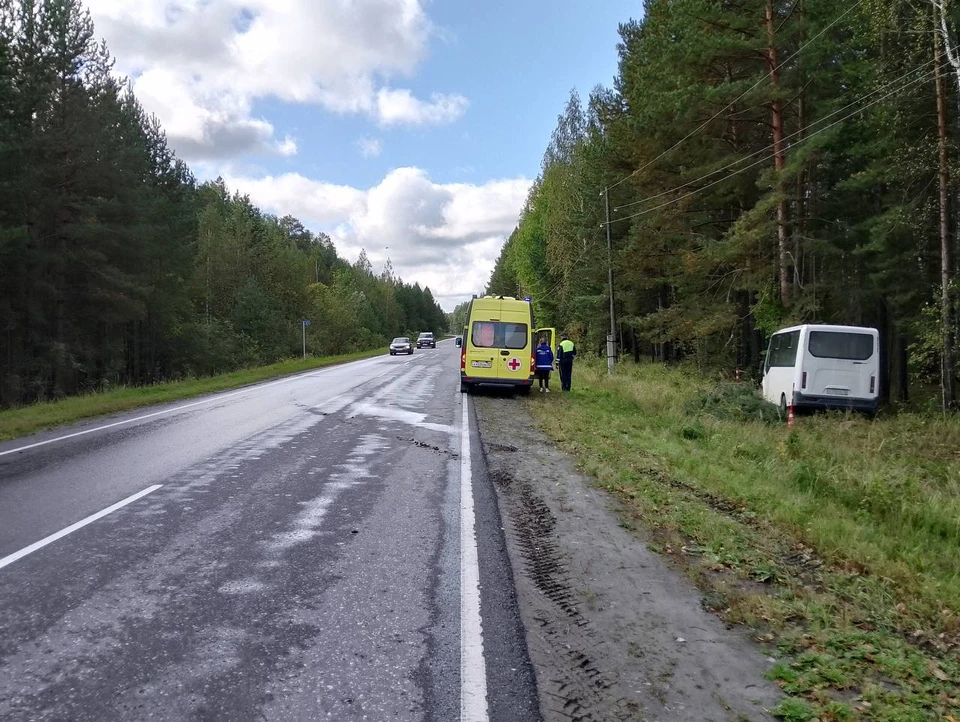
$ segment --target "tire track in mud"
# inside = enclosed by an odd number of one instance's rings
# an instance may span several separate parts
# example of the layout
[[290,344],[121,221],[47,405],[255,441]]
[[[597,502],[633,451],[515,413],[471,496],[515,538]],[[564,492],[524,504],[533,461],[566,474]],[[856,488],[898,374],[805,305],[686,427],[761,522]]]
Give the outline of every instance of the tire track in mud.
[[475,408],[487,473],[495,489],[529,653],[535,671],[541,714],[546,722],[625,722],[633,720],[658,720],[662,722],[769,722],[781,695],[776,685],[763,679],[774,660],[741,635],[726,628],[714,615],[704,609],[701,593],[619,521],[616,498],[590,486],[588,479],[578,474],[570,459],[537,429],[532,419],[511,400],[492,396],[476,399]]
[[[604,656],[589,622],[579,610],[576,597],[571,587],[571,574],[563,563],[554,535],[556,519],[544,501],[537,496],[528,483],[517,481],[508,471],[498,468],[491,471],[491,480],[509,502],[509,531],[521,555],[526,574],[536,588],[550,603],[550,608],[541,610],[533,616],[538,625],[537,635],[546,647],[549,676],[537,678],[541,694],[547,702],[547,709],[543,710],[548,719],[570,720],[574,722],[596,722],[637,719],[628,700],[620,699],[610,700],[610,691],[616,682],[616,675],[601,668],[597,660]],[[505,446],[484,443],[485,451],[489,448],[507,451]]]

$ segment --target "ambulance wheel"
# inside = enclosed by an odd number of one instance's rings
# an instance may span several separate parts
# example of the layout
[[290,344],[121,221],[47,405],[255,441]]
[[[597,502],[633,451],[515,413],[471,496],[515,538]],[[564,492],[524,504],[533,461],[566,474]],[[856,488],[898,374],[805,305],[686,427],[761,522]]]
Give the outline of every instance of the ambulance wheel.
[[472,393],[471,384],[465,382],[461,380],[460,385],[460,392],[468,394]]
[[531,391],[532,386],[519,386],[518,391],[519,395],[524,396],[529,396]]
[[786,399],[785,394],[781,394],[781,397],[779,406],[782,417],[785,419],[788,413],[788,408]]

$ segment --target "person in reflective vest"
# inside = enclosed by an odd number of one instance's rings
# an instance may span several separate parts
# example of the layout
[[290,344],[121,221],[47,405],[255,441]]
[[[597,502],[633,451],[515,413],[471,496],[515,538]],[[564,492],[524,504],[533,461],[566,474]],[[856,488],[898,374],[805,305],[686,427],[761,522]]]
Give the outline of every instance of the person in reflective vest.
[[569,339],[567,333],[561,334],[561,341],[557,349],[556,357],[561,381],[561,389],[564,391],[571,391],[571,386],[573,362],[576,355],[576,351],[575,344]]

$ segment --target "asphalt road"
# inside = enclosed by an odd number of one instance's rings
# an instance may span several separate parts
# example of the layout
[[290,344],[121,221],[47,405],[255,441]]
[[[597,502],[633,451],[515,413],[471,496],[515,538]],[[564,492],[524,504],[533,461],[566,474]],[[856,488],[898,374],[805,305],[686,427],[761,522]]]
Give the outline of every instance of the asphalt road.
[[451,341],[406,357],[380,357],[167,406],[156,407],[0,444],[0,720],[501,720],[508,722],[538,720],[536,696],[495,500],[465,397],[458,393],[458,354]]

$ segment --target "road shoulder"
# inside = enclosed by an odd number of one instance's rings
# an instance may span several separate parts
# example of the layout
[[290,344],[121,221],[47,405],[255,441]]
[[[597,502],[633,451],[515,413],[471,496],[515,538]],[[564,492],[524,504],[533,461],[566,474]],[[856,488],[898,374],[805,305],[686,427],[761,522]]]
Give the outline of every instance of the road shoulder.
[[592,487],[588,479],[576,472],[573,462],[552,444],[514,399],[478,395],[475,405],[483,451],[497,494],[531,660],[536,671],[539,698],[545,719],[655,720],[766,720],[779,698],[777,687],[762,677],[773,663],[761,649],[702,608],[700,595],[690,582],[648,549],[641,537],[621,526],[614,499]]

